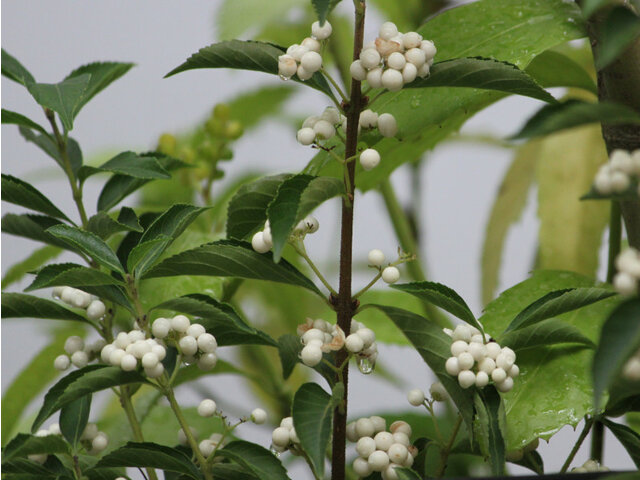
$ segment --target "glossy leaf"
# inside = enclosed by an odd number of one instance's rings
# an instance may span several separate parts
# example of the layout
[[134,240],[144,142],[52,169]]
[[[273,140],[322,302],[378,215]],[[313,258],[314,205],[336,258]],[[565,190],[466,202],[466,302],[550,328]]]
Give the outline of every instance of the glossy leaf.
[[42,127],[38,124],[25,116],[13,111],[2,109],[1,112],[1,124],[13,124],[25,127],[36,130],[40,132],[45,135],[48,135],[47,131]]
[[66,131],[71,131],[73,128],[73,120],[82,105],[82,99],[90,81],[91,75],[87,74],[83,74],[75,77],[65,79],[61,82],[55,84],[33,83],[27,85],[27,88],[38,104],[57,113]]
[[604,288],[592,287],[584,288],[578,287],[553,291],[532,303],[520,312],[509,325],[505,331],[507,332],[523,328],[544,320],[572,311],[616,295],[616,292]]
[[602,420],[605,426],[611,431],[626,450],[631,457],[637,468],[640,468],[640,435],[625,425],[619,424],[605,418]]
[[318,287],[294,267],[285,261],[275,264],[272,260],[270,254],[259,254],[253,250],[249,244],[231,240],[222,240],[211,243],[177,254],[162,261],[145,274],[145,278],[163,277],[185,275],[203,275],[225,277],[250,278],[277,282],[300,286],[319,294]]
[[599,34],[599,40],[596,46],[595,62],[597,70],[602,70],[616,60],[621,53],[640,35],[640,17],[625,6],[615,6],[609,12],[601,27]]
[[1,188],[2,192],[2,200],[33,210],[40,212],[53,217],[65,220],[69,220],[48,198],[31,185],[13,176],[2,174]]
[[46,230],[55,225],[62,224],[61,220],[48,216],[32,214],[26,214],[18,215],[9,213],[2,217],[2,232],[26,238],[51,245],[57,247],[63,248],[67,250],[76,251],[72,246],[48,233]]
[[550,103],[556,103],[554,97],[543,89],[532,77],[512,63],[486,58],[475,57],[473,58],[459,58],[436,63],[431,67],[429,76],[423,79],[419,78],[409,84],[405,85],[405,88],[446,87],[462,87],[491,90],[530,97]]
[[290,377],[295,367],[299,360],[299,353],[301,349],[301,344],[300,339],[297,335],[291,334],[284,334],[278,338],[279,357],[280,357],[283,374],[283,378],[286,380]]
[[228,237],[241,240],[247,238],[247,236],[259,228],[263,228],[264,224],[267,219],[267,208],[276,196],[280,185],[287,179],[292,177],[288,174],[263,177],[240,187],[229,203],[226,228]]
[[640,115],[632,109],[624,105],[608,102],[599,102],[593,103],[575,99],[571,99],[562,103],[544,106],[530,118],[524,126],[512,138],[517,139],[537,137],[551,134],[563,130],[592,123],[600,123],[610,125],[633,124],[640,124]]
[[580,88],[597,95],[597,88],[595,82],[586,70],[579,64],[566,55],[552,50],[548,50],[535,57],[527,67],[525,71],[537,81],[542,86],[546,88],[557,87],[567,87]]
[[20,293],[6,292],[2,292],[2,318],[32,318],[49,319],[70,320],[82,322],[87,322],[86,318],[66,308],[59,303],[42,298]]
[[324,391],[317,383],[306,383],[299,388],[293,399],[292,414],[294,425],[303,449],[307,454],[313,466],[316,476],[321,479],[324,475],[325,463],[325,452],[330,441],[334,406],[331,395]]
[[162,235],[154,239],[142,242],[135,246],[129,253],[127,257],[127,272],[134,272],[137,267],[148,257],[152,255],[159,250],[164,250],[171,242],[171,238]]
[[505,457],[506,453],[505,442],[505,415],[504,406],[500,395],[492,385],[478,391],[474,398],[476,413],[477,438],[483,452],[489,459],[492,475],[497,476],[503,475],[505,470]]
[[74,448],[80,440],[88,421],[91,407],[92,395],[86,395],[63,406],[60,411],[59,423],[61,432],[64,437]]
[[72,371],[56,383],[46,394],[42,405],[32,426],[32,432],[37,431],[44,421],[64,406],[86,395],[112,387],[134,383],[146,383],[145,378],[135,371],[126,372],[118,367],[102,365],[90,365],[80,369]]
[[124,273],[124,270],[120,262],[115,253],[101,238],[94,234],[77,228],[64,225],[57,225],[47,229],[47,232],[71,244],[103,266],[113,271]]
[[268,450],[256,444],[245,441],[239,440],[230,443],[223,448],[217,451],[215,457],[221,457],[226,458],[242,466],[247,470],[254,474],[260,480],[289,480],[285,469],[274,454]]
[[483,331],[483,327],[478,322],[465,301],[452,289],[444,285],[438,283],[426,281],[403,284],[392,285],[392,288],[408,293],[443,309],[480,330]]
[[20,433],[9,442],[3,449],[2,462],[4,463],[16,458],[25,457],[32,454],[41,454],[70,453],[68,444],[59,436],[53,435],[38,437],[24,433]]
[[8,268],[2,279],[2,286],[5,288],[21,280],[26,274],[39,268],[45,263],[57,257],[62,253],[62,249],[54,246],[45,246],[35,250],[26,258]]
[[540,346],[568,343],[574,343],[584,345],[590,348],[595,348],[595,344],[575,327],[553,319],[547,319],[530,326],[507,332],[500,336],[499,343],[504,346],[508,346],[517,352],[524,349],[533,348]]
[[127,207],[123,207],[119,215],[117,220],[113,218],[104,212],[99,212],[89,219],[86,229],[95,234],[102,239],[107,239],[116,233],[127,231],[143,232],[134,211]]
[[[188,70],[204,68],[227,68],[258,71],[278,75],[278,57],[286,53],[286,49],[279,46],[264,42],[233,40],[212,44],[199,50],[188,58],[185,62],[168,73],[165,78]],[[302,82],[295,75],[292,79],[318,90],[332,97],[331,88],[322,74],[317,71],[310,80]]]
[[25,86],[28,84],[35,82],[35,80],[31,73],[14,57],[8,53],[5,49],[2,49],[1,54],[1,69],[2,75],[12,80]]
[[172,177],[159,163],[155,157],[139,155],[131,151],[127,151],[119,154],[98,167],[85,166],[80,169],[78,177],[82,183],[89,177],[95,174],[106,172],[110,172],[130,177],[149,180],[156,179],[168,179]]
[[128,442],[126,445],[104,456],[96,465],[96,467],[147,467],[160,469],[183,474],[196,480],[200,479],[200,472],[188,456],[177,449],[149,442]]
[[592,369],[594,388],[594,401],[596,408],[600,405],[601,397],[604,391],[611,386],[618,375],[624,363],[640,346],[640,299],[631,299],[619,305],[611,314],[604,324],[594,357]]
[[86,286],[123,285],[123,282],[99,270],[72,263],[66,263],[62,264],[53,264],[47,265],[38,271],[35,279],[29,287],[24,290],[29,291],[54,286],[71,286],[75,287]]
[[342,0],[312,0],[312,4],[317,16],[320,26],[324,25],[328,15],[335,7]]
[[327,177],[316,177],[302,174],[286,179],[280,186],[275,197],[269,205],[268,210],[268,215],[273,241],[273,253],[274,261],[278,262],[289,237],[298,223],[316,208],[327,200],[336,196],[344,194],[344,180]]

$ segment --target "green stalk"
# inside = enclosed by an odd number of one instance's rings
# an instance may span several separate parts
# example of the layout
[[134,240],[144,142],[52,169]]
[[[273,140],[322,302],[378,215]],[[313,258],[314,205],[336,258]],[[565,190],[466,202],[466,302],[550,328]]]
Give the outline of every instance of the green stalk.
[[620,252],[621,248],[622,227],[621,222],[621,212],[620,203],[614,199],[611,203],[610,214],[609,241],[608,258],[607,282],[611,284],[616,273],[615,261]]
[[[134,439],[138,442],[144,442],[144,438],[140,423],[139,423],[135,413],[128,387],[123,385],[121,388],[120,402],[125,412],[133,432]],[[155,470],[151,468],[147,468],[146,470],[150,480],[158,480]]]

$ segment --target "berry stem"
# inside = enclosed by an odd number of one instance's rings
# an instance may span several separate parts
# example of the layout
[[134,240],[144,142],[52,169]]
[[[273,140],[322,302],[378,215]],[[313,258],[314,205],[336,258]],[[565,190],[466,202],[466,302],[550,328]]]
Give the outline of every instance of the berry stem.
[[[346,95],[343,91],[340,86],[324,67],[320,71],[329,81],[336,91],[337,91],[341,98],[343,102],[348,102],[348,99]],[[337,104],[339,110],[342,110],[340,106]]]
[[593,419],[587,418],[583,429],[579,437],[573,447],[568,457],[562,467],[559,473],[566,473],[574,458],[590,431],[593,424]]
[[441,450],[440,460],[440,464],[437,472],[435,476],[438,478],[442,477],[444,474],[446,469],[448,457],[453,447],[456,438],[461,426],[462,422],[462,416],[458,414],[457,420],[455,424],[447,445]]
[[620,203],[616,200],[612,200],[611,203],[610,213],[609,236],[608,262],[607,277],[607,282],[611,284],[616,273],[615,260],[619,254],[621,249],[621,235],[622,237],[621,212]]
[[[125,412],[133,432],[134,439],[138,442],[144,442],[144,438],[142,430],[135,413],[133,405],[131,401],[131,395],[128,386],[121,386],[120,391],[120,402]],[[155,470],[151,468],[146,469],[150,480],[158,480]]]
[[425,406],[431,415],[434,426],[435,431],[439,441],[440,441],[443,446],[444,444],[444,438],[439,427],[433,406],[433,405],[432,401],[425,401]]
[[294,249],[306,262],[313,271],[318,278],[333,296],[337,296],[338,294],[333,288],[322,274],[314,263],[308,255],[303,241],[297,241],[291,243]]

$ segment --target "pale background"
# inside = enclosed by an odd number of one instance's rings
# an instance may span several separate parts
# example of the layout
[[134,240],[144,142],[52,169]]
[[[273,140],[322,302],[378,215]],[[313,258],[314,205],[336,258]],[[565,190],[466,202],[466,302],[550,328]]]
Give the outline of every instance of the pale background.
[[[220,70],[198,70],[163,80],[163,76],[192,53],[215,40],[214,16],[220,2],[207,0],[174,1],[160,0],[74,2],[67,0],[3,1],[2,6],[2,46],[23,63],[40,82],[57,82],[77,66],[97,60],[133,61],[138,65],[93,100],[78,116],[73,134],[80,143],[86,158],[106,150],[122,149],[143,151],[154,147],[160,132],[185,130],[207,116],[212,105],[260,84],[277,84],[278,79],[263,74]],[[475,313],[481,313],[479,263],[482,240],[492,201],[510,159],[509,151],[480,145],[447,145],[437,148],[425,170],[423,219],[427,227],[422,247],[431,278],[454,288],[466,299]],[[428,388],[431,374],[413,351],[398,347],[382,347],[381,356],[386,366],[405,382],[401,390],[368,376],[352,375],[350,413],[354,416],[406,405],[405,392],[414,387]],[[235,144],[235,161],[226,166],[228,180],[250,167],[270,172],[300,170],[312,153],[295,142],[295,132],[282,124],[264,125]],[[67,212],[76,212],[65,180],[57,174],[50,159],[20,137],[15,126],[2,126],[2,171],[28,180]],[[378,195],[371,193],[357,199],[355,231],[355,258],[364,259],[368,250],[379,247],[390,255],[398,246]],[[509,234],[499,291],[524,279],[532,264],[537,228],[534,190],[522,219]],[[2,349],[2,388],[6,387],[46,339],[36,323],[24,320],[3,322]],[[463,130],[476,133],[490,131],[503,137],[513,132],[540,104],[526,99],[506,99],[471,119]],[[336,205],[323,206],[317,213],[324,228],[309,241],[309,251],[320,260],[335,252],[337,228],[325,227],[338,221]],[[44,123],[42,112],[22,87],[2,77],[2,106]],[[233,378],[216,377],[219,404],[248,412],[255,406],[246,388]],[[547,472],[558,471],[576,436],[568,426],[541,448]],[[319,111],[326,105],[320,95],[302,87],[288,105],[289,111],[305,116]],[[35,242],[2,235],[3,271],[30,252]],[[633,468],[633,464],[616,440],[607,436],[605,457],[607,466],[622,469]],[[239,435],[268,446],[269,430],[246,426]],[[85,187],[86,205],[94,206],[99,188]],[[577,466],[588,458],[588,440],[573,462]],[[368,28],[370,38],[382,19],[370,14]],[[409,180],[405,171],[397,171],[392,178],[397,186]],[[197,404],[198,398],[189,390],[181,393],[185,403]],[[18,207],[3,203],[3,213],[18,211]],[[293,478],[305,478],[304,470],[296,470]],[[25,282],[12,288],[25,287]]]

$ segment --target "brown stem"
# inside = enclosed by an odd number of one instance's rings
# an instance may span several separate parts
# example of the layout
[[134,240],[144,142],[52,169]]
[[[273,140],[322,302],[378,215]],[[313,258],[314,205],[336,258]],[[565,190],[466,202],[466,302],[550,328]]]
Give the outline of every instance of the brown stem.
[[[343,198],[342,205],[340,262],[339,286],[338,297],[334,299],[337,316],[337,323],[347,336],[350,332],[350,325],[356,306],[352,299],[351,285],[352,279],[353,220],[355,192],[355,162],[345,162],[346,171],[345,180],[346,191],[350,193],[348,198]],[[348,363],[344,361],[348,355],[346,350],[342,349],[337,352],[336,365],[344,365],[341,375],[336,374],[336,381],[342,381],[344,385],[344,393],[342,405],[335,408],[333,423],[332,463],[332,480],[345,480],[346,450],[346,429],[348,386]],[[349,104],[345,106],[347,117],[347,135],[345,149],[345,160],[356,154],[357,148],[359,116],[363,105],[360,82],[352,79]],[[365,0],[354,0],[355,12],[354,42],[353,59],[358,59],[363,46],[365,10]]]

